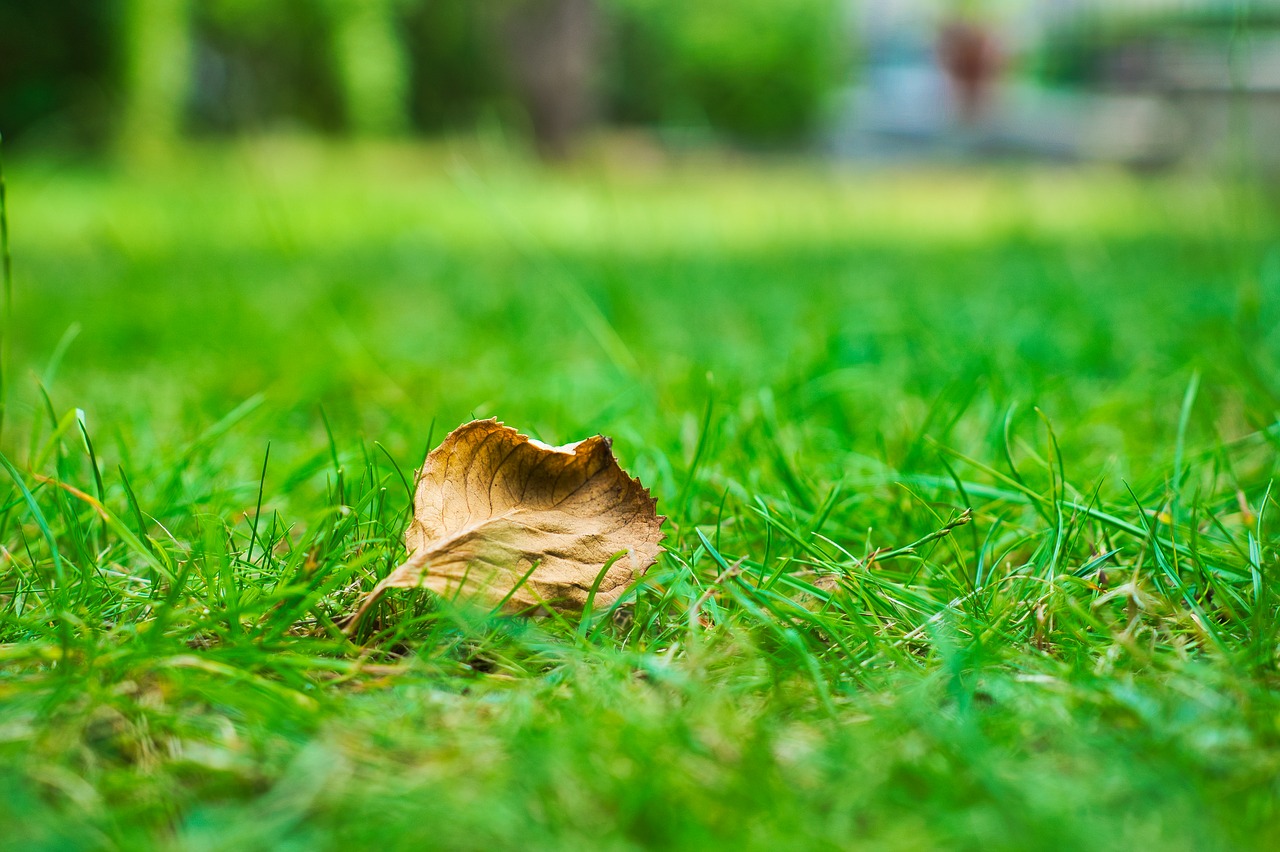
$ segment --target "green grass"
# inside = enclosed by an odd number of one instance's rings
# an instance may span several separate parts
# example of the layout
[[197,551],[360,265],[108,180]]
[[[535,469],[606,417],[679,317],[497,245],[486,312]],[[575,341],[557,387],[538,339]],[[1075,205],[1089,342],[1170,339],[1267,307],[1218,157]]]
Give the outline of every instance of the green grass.
[[[648,170],[599,162],[548,174],[487,148],[353,150],[265,144],[192,153],[183,161],[138,174],[27,159],[7,165],[15,283],[0,518],[0,845],[17,849],[492,848],[593,849],[678,848],[1274,848],[1280,842],[1279,511],[1272,489],[1280,444],[1280,244],[1269,207],[1201,180],[1071,172],[859,173],[694,161]],[[397,591],[346,641],[336,624],[401,555],[412,473],[430,444],[470,416],[494,416],[549,442],[608,433],[623,464],[653,489],[668,520],[668,552],[621,608],[577,620],[512,620]]]

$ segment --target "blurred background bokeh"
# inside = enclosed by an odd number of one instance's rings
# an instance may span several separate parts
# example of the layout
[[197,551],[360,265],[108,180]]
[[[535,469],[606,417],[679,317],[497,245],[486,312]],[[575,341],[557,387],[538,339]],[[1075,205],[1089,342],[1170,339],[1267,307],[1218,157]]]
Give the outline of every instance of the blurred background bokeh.
[[1243,158],[1273,172],[1280,162],[1280,3],[1274,0],[635,0],[3,0],[0,4],[0,128],[13,148],[147,156],[181,139],[303,132],[343,137],[425,137],[496,129],[552,159],[565,158],[600,130],[638,132],[667,149],[714,144],[754,151],[796,151],[857,160],[1013,158],[1116,163],[1139,168],[1236,164]]

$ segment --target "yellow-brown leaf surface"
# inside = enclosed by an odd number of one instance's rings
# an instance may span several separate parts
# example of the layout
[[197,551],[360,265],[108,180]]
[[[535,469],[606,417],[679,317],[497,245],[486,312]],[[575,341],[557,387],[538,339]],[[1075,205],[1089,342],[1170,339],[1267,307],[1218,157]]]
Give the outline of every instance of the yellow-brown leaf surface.
[[582,610],[605,564],[621,553],[600,580],[594,599],[595,608],[609,605],[656,560],[663,535],[655,501],[643,486],[619,467],[606,437],[597,436],[563,447],[548,447],[491,418],[461,425],[428,455],[418,479],[413,520],[405,534],[409,558],[377,585],[358,612],[355,620],[389,588],[426,588],[445,596],[476,600],[520,610],[545,605],[567,610]]

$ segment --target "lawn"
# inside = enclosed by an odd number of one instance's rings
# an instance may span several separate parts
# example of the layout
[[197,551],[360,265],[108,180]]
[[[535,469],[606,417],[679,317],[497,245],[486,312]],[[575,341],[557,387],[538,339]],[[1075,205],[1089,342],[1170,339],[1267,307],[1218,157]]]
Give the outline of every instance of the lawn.
[[[1280,455],[1280,230],[1265,197],[1201,178],[1067,170],[865,171],[622,150],[558,171],[538,170],[494,141],[423,148],[336,148],[279,140],[201,151],[135,170],[11,157],[6,165],[14,272],[0,496],[0,847],[19,849],[685,848],[1268,849],[1280,846],[1280,508],[1271,487]],[[622,465],[652,489],[667,520],[667,552],[619,608],[578,617],[510,618],[408,591],[392,591],[349,640],[338,627],[362,595],[401,560],[414,468],[460,422],[491,415],[552,444],[606,433]]]

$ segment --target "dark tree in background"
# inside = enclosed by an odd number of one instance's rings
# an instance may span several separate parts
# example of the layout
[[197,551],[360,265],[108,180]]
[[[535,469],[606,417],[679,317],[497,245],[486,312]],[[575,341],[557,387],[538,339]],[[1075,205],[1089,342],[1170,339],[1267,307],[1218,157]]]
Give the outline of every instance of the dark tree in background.
[[114,46],[110,37],[115,29],[116,11],[110,3],[96,3],[83,0],[37,0],[30,2],[0,2],[0,131],[7,141],[26,139],[33,144],[67,146],[99,146],[109,141],[112,99],[111,82],[116,73]]
[[502,22],[502,40],[513,86],[528,117],[535,142],[543,156],[554,159],[565,158],[571,151],[573,143],[595,114],[601,27],[601,16],[595,0],[523,0],[513,4]]

